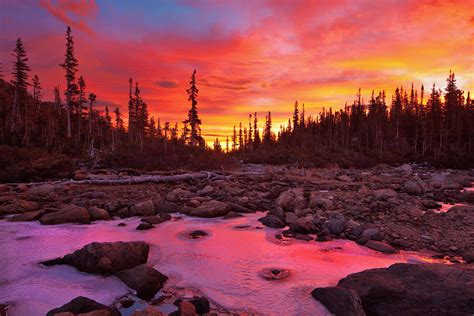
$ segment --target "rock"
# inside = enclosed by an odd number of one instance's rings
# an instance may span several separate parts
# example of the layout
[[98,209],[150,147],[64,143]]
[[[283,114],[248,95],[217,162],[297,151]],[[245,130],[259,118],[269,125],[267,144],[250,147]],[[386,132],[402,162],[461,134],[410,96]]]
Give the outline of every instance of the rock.
[[295,234],[294,238],[298,240],[308,241],[312,241],[313,239],[312,237],[304,234]]
[[209,300],[205,297],[200,297],[190,300],[190,304],[191,302],[195,307],[196,313],[199,314],[205,314],[210,312],[210,305]]
[[450,207],[448,210],[448,212],[474,212],[474,205],[457,205]]
[[198,192],[201,195],[206,195],[210,194],[214,192],[214,187],[213,187],[209,185],[208,185],[203,188],[203,189]]
[[339,219],[331,219],[325,223],[326,226],[330,233],[335,234],[333,235],[338,235],[344,231],[345,229],[347,220],[343,218]]
[[294,223],[298,220],[298,218],[296,214],[292,212],[286,212],[285,215],[285,221],[287,224]]
[[212,201],[205,202],[196,208],[191,209],[187,214],[191,216],[210,218],[217,217],[225,215],[231,211],[231,207],[226,203],[214,200],[210,200]]
[[232,211],[230,212],[223,217],[225,219],[230,219],[242,217],[244,216],[240,214]]
[[327,308],[330,313],[336,316],[362,316],[366,315],[362,307],[362,303],[359,296],[356,291],[339,287],[327,287],[325,288],[318,288],[314,289],[311,293],[312,297],[317,300],[323,305]]
[[110,219],[110,217],[107,211],[104,209],[93,206],[88,209],[88,210],[90,217],[90,218],[92,221],[101,220],[106,220]]
[[152,200],[149,200],[135,205],[130,208],[130,216],[150,216],[155,215],[155,208],[154,204]]
[[116,273],[120,271],[130,269],[138,265],[146,263],[148,257],[149,247],[144,241],[133,241],[131,242],[107,242],[103,243],[93,242],[74,252],[63,257],[43,262],[41,263],[47,266],[59,264],[64,264],[76,267],[79,271],[107,275]]
[[193,197],[193,193],[187,190],[181,189],[182,188],[177,188],[173,190],[166,195],[166,200],[170,201],[171,202],[176,202],[182,199],[186,199],[191,197],[192,195]]
[[202,230],[196,230],[189,232],[188,235],[191,239],[200,239],[208,236],[208,233]]
[[370,240],[363,245],[374,250],[384,253],[389,254],[393,254],[398,252],[398,250],[386,243],[380,241]]
[[337,177],[338,180],[344,182],[352,182],[352,180],[349,176],[345,175],[341,175]]
[[23,200],[19,199],[12,203],[7,205],[0,205],[0,216],[5,215],[21,213],[38,210],[41,206],[36,202]]
[[57,211],[43,215],[40,219],[40,223],[44,225],[53,225],[66,223],[70,223],[89,224],[91,219],[89,213],[85,208],[74,205],[69,205]]
[[155,216],[145,217],[140,220],[145,223],[157,225],[169,220],[170,218],[171,220],[171,216],[167,215],[169,216]]
[[154,297],[155,294],[162,288],[164,284],[169,278],[155,269],[145,264],[141,264],[131,269],[121,271],[116,274],[119,279],[123,281],[126,285],[137,292],[137,296],[145,300],[148,300]]
[[183,301],[179,304],[177,314],[175,315],[182,316],[193,316],[197,315],[195,306],[191,302],[185,301]]
[[230,205],[231,209],[231,211],[239,213],[253,213],[255,212],[251,209],[232,202],[225,202]]
[[136,228],[136,230],[147,230],[151,229],[155,227],[154,225],[146,222],[143,222],[139,224]]
[[357,243],[361,244],[365,244],[367,241],[371,240],[375,240],[379,241],[382,240],[382,236],[380,232],[377,228],[369,228],[365,230],[364,230],[361,235],[359,239],[358,238]]
[[416,182],[412,180],[407,180],[402,186],[402,191],[411,195],[416,195],[418,196],[424,194],[424,189]]
[[125,299],[121,299],[120,302],[121,307],[126,308],[128,308],[134,305],[135,303],[135,301],[133,299],[129,298],[123,298]]
[[348,220],[346,224],[346,228],[345,232],[347,236],[350,240],[354,240],[358,239],[363,232],[364,231],[363,226],[356,222],[351,220]]
[[295,232],[308,233],[316,233],[317,231],[316,225],[314,223],[314,219],[313,215],[306,215],[305,217],[301,217],[296,220],[296,225],[300,227],[296,230],[295,223],[295,222],[294,222],[290,224],[290,228],[294,230]]
[[462,257],[464,261],[468,264],[473,263],[474,261],[474,252],[472,249],[471,251],[463,254]]
[[400,172],[408,175],[413,173],[413,169],[411,165],[407,164],[404,164],[399,167],[395,169],[398,171],[400,171]]
[[135,310],[131,316],[164,316],[164,314],[153,306],[148,306],[144,308],[146,309],[140,310]]
[[190,199],[192,200],[188,200],[186,203],[187,206],[192,207],[197,207],[202,203],[199,200],[195,199]]
[[87,179],[88,177],[88,172],[84,170],[76,170],[74,173],[74,180],[78,180],[78,181]]
[[312,208],[319,208],[323,210],[328,210],[332,207],[333,203],[331,199],[322,197],[319,196],[320,193],[318,192],[312,192],[310,196],[310,201],[309,206]]
[[296,189],[291,189],[280,194],[276,201],[276,206],[280,207],[285,210],[288,211],[294,211],[297,209],[301,209],[305,208],[305,204],[306,204],[303,192],[303,189],[299,188],[294,188]]
[[258,219],[262,224],[268,227],[275,228],[282,228],[286,226],[285,223],[284,223],[277,217],[275,215],[267,214],[266,216]]
[[14,222],[31,221],[35,221],[39,219],[44,213],[43,209],[38,211],[33,211],[27,212],[20,214],[14,216],[8,219],[9,221]]
[[291,270],[287,269],[279,268],[263,268],[259,273],[260,276],[265,279],[270,280],[280,280],[289,277],[291,274]]
[[[103,316],[120,316],[120,313],[117,309],[104,305],[86,297],[79,296],[68,303],[60,307],[54,309],[48,312],[46,316],[63,315],[71,315],[62,313],[72,313],[72,315],[91,313],[86,315]],[[93,312],[101,311],[102,313],[98,314]]]
[[356,291],[361,299],[364,310],[368,315],[471,315],[474,308],[474,270],[442,264],[411,264],[397,263],[388,268],[372,269],[352,274],[339,281],[338,286]]
[[462,184],[451,181],[446,174],[441,174],[437,173],[439,174],[433,174],[430,179],[427,180],[428,184],[432,189],[445,190],[460,190],[463,188]]
[[398,196],[397,192],[391,189],[381,189],[373,191],[373,196],[378,200],[387,201],[391,198],[397,198]]
[[44,185],[35,186],[31,188],[28,192],[29,195],[35,196],[45,196],[49,194],[54,192],[57,188],[57,187],[51,184],[42,184]]

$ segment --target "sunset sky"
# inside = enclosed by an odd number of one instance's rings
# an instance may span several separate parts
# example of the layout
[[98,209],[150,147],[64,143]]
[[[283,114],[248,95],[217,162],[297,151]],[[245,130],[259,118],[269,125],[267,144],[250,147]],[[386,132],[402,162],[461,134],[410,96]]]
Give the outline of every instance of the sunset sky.
[[474,88],[474,1],[405,1],[401,0],[355,1],[246,0],[234,1],[123,1],[20,1],[0,0],[0,61],[7,80],[11,70],[12,52],[17,37],[23,38],[33,73],[38,75],[45,90],[45,99],[51,99],[54,85],[65,86],[63,69],[58,66],[64,59],[66,25],[72,26],[80,74],[85,78],[88,92],[95,92],[102,105],[118,106],[126,113],[128,77],[138,81],[151,114],[163,121],[182,122],[190,105],[185,92],[193,69],[197,70],[199,94],[198,107],[203,124],[203,134],[210,143],[215,136],[230,135],[234,124],[246,120],[249,112],[258,112],[262,123],[267,110],[271,110],[275,127],[288,120],[295,100],[305,104],[307,113],[315,115],[324,107],[336,108],[352,102],[359,86],[367,100],[372,90],[386,90],[389,98],[397,85],[410,86],[412,82],[418,87],[423,83],[428,86],[434,83],[443,87],[450,68],[456,73],[459,86],[466,91]]

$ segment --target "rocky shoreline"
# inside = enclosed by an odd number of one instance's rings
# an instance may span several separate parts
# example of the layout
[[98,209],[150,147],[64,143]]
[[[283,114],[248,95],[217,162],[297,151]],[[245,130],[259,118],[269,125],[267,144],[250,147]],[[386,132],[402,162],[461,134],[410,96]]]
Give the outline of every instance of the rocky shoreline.
[[[412,272],[417,281],[427,282],[428,276],[450,274],[442,269],[461,271],[464,278],[447,282],[468,298],[473,293],[459,289],[472,284],[472,263],[474,259],[474,191],[468,189],[474,181],[474,170],[438,170],[420,165],[404,165],[397,168],[384,166],[363,170],[351,170],[335,168],[315,169],[287,167],[251,166],[237,172],[216,174],[206,177],[188,177],[176,182],[149,182],[118,185],[79,184],[69,181],[37,184],[0,184],[0,216],[9,221],[38,221],[43,225],[53,225],[65,223],[88,224],[92,222],[114,218],[140,217],[141,221],[136,230],[149,230],[171,219],[170,213],[178,212],[191,216],[210,218],[218,217],[231,218],[255,211],[269,211],[260,221],[266,226],[281,229],[274,236],[279,239],[293,238],[301,240],[323,242],[335,239],[349,239],[374,250],[389,254],[404,250],[429,252],[436,259],[444,258],[456,264],[442,268],[428,268],[422,273],[418,271]],[[167,276],[146,264],[146,256],[136,255],[140,262],[124,263],[108,257],[120,254],[124,259],[135,247],[116,250],[117,245],[107,246],[97,244],[61,258],[53,258],[43,264],[68,264],[88,273],[115,274],[142,298],[149,299],[165,284]],[[313,292],[313,296],[324,304],[332,313],[343,315],[384,314],[389,309],[373,301],[402,299],[407,291],[390,288],[394,284],[383,283],[379,294],[365,287],[345,286],[359,274],[354,274],[340,281],[338,286]],[[177,316],[210,313],[210,309],[198,309],[207,299],[198,296],[199,304],[191,300],[175,301],[178,307]],[[50,315],[66,312],[74,314],[91,312],[93,307],[81,308],[77,305],[101,307],[82,297]],[[109,170],[95,176],[82,171],[75,174],[78,179],[126,179],[138,175],[125,174],[117,175]],[[345,297],[353,312],[346,314],[333,311],[329,299],[333,296]],[[413,268],[392,268],[384,269],[391,280],[400,276],[392,271],[404,270],[408,276]],[[372,284],[379,282],[377,272],[364,271],[364,280]],[[458,303],[460,315],[473,306],[473,301],[468,299]],[[449,305],[431,305],[434,314],[453,307]],[[441,203],[458,203],[446,212],[440,212]],[[202,233],[193,231],[190,238],[202,238]],[[114,315],[115,311],[106,309],[103,315]],[[404,306],[407,312],[416,312],[410,307]],[[143,280],[157,280],[148,284],[143,284]],[[140,251],[148,253],[145,243]],[[91,261],[91,252],[97,257]],[[138,315],[156,315],[151,312]]]

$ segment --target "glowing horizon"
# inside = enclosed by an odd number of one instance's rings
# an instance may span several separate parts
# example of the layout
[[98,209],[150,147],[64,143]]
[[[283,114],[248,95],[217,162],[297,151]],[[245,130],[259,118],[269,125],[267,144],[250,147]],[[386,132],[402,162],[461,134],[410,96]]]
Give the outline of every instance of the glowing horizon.
[[423,82],[426,93],[434,82],[442,90],[450,69],[456,73],[458,86],[467,92],[474,89],[474,19],[471,1],[366,1],[246,1],[167,1],[159,2],[99,1],[4,1],[0,6],[0,60],[6,80],[10,79],[11,52],[18,36],[24,41],[33,75],[38,74],[44,89],[45,100],[51,100],[54,86],[65,87],[63,70],[58,66],[63,60],[65,46],[64,35],[67,25],[72,26],[79,66],[78,75],[85,76],[87,92],[95,92],[101,106],[119,107],[126,117],[128,97],[128,78],[138,81],[151,116],[166,121],[182,123],[190,106],[185,92],[193,69],[197,69],[197,84],[199,89],[198,108],[203,123],[202,130],[208,144],[218,136],[225,147],[225,138],[240,121],[247,127],[248,113],[258,112],[261,128],[267,111],[271,111],[275,129],[286,123],[295,100],[305,105],[307,115],[317,115],[323,107],[336,109],[354,100],[357,89],[361,87],[365,100],[369,98],[372,90],[386,90],[388,100],[397,86],[411,87],[412,82],[418,90]]

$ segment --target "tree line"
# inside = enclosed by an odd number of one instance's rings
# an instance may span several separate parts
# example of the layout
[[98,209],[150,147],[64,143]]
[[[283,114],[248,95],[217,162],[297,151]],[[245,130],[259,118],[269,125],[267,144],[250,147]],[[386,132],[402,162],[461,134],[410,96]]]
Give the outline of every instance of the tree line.
[[[162,154],[154,155],[155,159],[170,159],[170,155],[175,156],[180,152],[191,151],[206,147],[201,132],[201,122],[197,107],[198,89],[196,85],[196,71],[194,70],[187,90],[188,98],[191,105],[188,116],[182,123],[182,128],[176,123],[164,122],[163,126],[160,120],[149,115],[147,104],[142,97],[138,83],[129,78],[128,123],[126,128],[123,116],[119,108],[111,109],[107,106],[101,111],[97,105],[97,95],[87,87],[85,78],[79,74],[79,63],[75,53],[75,45],[71,28],[67,27],[64,60],[59,65],[65,72],[65,88],[62,92],[58,84],[54,89],[54,101],[43,101],[43,89],[37,74],[30,79],[31,70],[23,41],[19,38],[12,53],[13,60],[11,83],[3,80],[2,66],[0,69],[0,144],[19,147],[41,147],[50,152],[65,153],[71,155],[86,155],[92,157],[102,152],[115,152],[124,149],[131,150],[138,147],[142,152],[150,147],[152,152]],[[193,150],[185,149],[192,146]]]
[[373,91],[368,102],[363,101],[360,88],[352,105],[346,105],[340,110],[324,109],[316,116],[305,117],[304,103],[301,108],[297,100],[294,105],[292,117],[288,119],[286,126],[281,125],[278,132],[272,132],[271,112],[267,112],[262,137],[258,134],[257,113],[250,114],[248,127],[242,126],[234,127],[231,137],[232,143],[231,152],[257,162],[291,162],[300,161],[322,163],[334,160],[350,166],[354,161],[350,161],[357,153],[362,165],[377,162],[426,161],[447,166],[464,167],[474,164],[474,105],[469,94],[458,88],[454,72],[450,71],[444,92],[433,85],[426,98],[424,86],[419,91],[413,86],[408,90],[398,86],[388,102],[385,91],[381,91],[377,94]]
[[[213,154],[225,153],[255,162],[285,163],[298,161],[321,164],[337,160],[348,166],[356,158],[367,162],[431,161],[459,167],[473,165],[474,105],[469,94],[458,88],[454,72],[450,72],[443,92],[434,85],[425,97],[424,85],[419,91],[412,85],[410,90],[399,87],[395,89],[391,100],[387,100],[385,91],[373,92],[368,101],[363,100],[360,88],[352,105],[345,104],[340,110],[324,109],[316,116],[306,115],[304,106],[295,101],[292,115],[285,126],[281,125],[278,131],[273,129],[271,111],[265,113],[264,128],[259,128],[259,116],[257,112],[249,114],[248,121],[234,126],[231,134],[226,138],[225,149],[220,143],[219,139],[215,139]],[[0,144],[28,148],[33,147],[77,157],[105,157],[110,160],[117,159],[125,163],[134,160],[137,165],[161,166],[166,163],[186,160],[192,163],[199,149],[209,152],[201,133],[202,122],[198,114],[197,101],[199,91],[196,84],[196,69],[192,74],[186,94],[191,105],[186,119],[179,123],[162,122],[149,114],[147,104],[142,97],[138,82],[129,78],[128,105],[128,120],[127,125],[119,108],[100,110],[97,104],[97,95],[87,87],[85,77],[79,74],[79,63],[75,53],[75,45],[71,28],[67,27],[64,59],[59,65],[65,73],[64,91],[57,85],[54,89],[54,101],[43,101],[43,89],[37,75],[30,76],[31,72],[25,47],[21,39],[17,40],[12,53],[12,79],[10,83],[2,79],[2,68],[0,64]],[[136,160],[138,151],[147,160]]]

